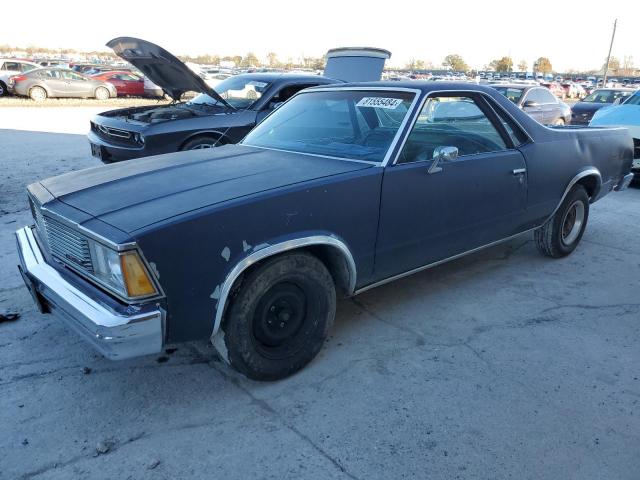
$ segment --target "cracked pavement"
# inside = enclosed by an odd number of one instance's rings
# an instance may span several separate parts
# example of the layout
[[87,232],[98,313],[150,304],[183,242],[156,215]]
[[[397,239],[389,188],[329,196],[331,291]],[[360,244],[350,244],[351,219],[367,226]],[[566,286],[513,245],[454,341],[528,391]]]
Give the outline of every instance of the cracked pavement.
[[[182,344],[162,356],[115,362],[104,359],[52,317],[38,314],[17,272],[13,231],[30,221],[23,187],[40,178],[95,165],[83,135],[0,130],[0,156],[4,170],[0,194],[0,313],[19,312],[21,319],[0,324],[0,479],[171,479],[175,478],[354,479],[424,478],[435,479],[638,479],[640,463],[640,253],[637,247],[640,228],[640,188],[612,194],[593,206],[585,236],[575,253],[562,261],[540,257],[529,235],[339,302],[336,323],[325,348],[311,365],[290,379],[274,383],[254,383],[229,370],[206,342]],[[62,113],[61,124],[70,114],[77,125],[81,110]],[[100,442],[109,448],[95,451]]]

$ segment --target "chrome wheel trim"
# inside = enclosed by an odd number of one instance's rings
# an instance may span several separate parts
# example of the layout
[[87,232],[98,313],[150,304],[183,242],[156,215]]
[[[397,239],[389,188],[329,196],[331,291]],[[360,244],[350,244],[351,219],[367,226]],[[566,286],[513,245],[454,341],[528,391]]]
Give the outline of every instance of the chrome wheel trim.
[[202,149],[206,149],[213,148],[217,145],[214,144],[203,143],[194,146],[189,149],[191,150]]
[[585,217],[585,207],[582,201],[577,200],[568,208],[563,217],[561,224],[561,236],[562,242],[565,246],[569,246],[575,242],[581,232]]
[[46,99],[46,94],[45,90],[40,87],[35,87],[31,90],[30,95],[30,96],[33,100],[37,101],[40,101]]
[[102,87],[98,87],[96,90],[95,95],[96,99],[101,100],[105,100],[109,98],[110,96],[109,92],[106,88]]

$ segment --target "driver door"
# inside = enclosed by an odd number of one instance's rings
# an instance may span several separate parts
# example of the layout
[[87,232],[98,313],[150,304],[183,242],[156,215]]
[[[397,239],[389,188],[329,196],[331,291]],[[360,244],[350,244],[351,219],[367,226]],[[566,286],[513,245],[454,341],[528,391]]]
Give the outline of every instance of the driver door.
[[[382,188],[379,227],[374,276],[379,280],[446,259],[518,233],[522,230],[527,191],[526,167],[524,157],[516,147],[517,142],[482,97],[472,93],[436,94],[427,99],[395,163],[385,168]],[[458,152],[447,161],[439,160],[435,166],[434,149],[453,146],[448,151]]]

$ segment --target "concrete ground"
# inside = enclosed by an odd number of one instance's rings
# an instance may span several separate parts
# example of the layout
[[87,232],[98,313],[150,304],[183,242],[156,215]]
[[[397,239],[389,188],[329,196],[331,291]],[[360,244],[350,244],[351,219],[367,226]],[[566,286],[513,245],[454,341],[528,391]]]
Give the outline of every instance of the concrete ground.
[[0,134],[0,162],[3,171],[0,189],[0,313],[19,312],[18,321],[0,323],[0,478],[5,479],[166,479],[183,478],[236,479],[516,479],[637,480],[640,474],[640,217],[640,189],[610,195],[593,206],[586,234],[577,250],[567,259],[552,260],[539,256],[529,235],[340,302],[335,326],[325,348],[314,362],[294,377],[275,383],[256,383],[239,376],[220,363],[207,342],[184,344],[161,356],[118,362],[106,361],[51,316],[38,315],[18,275],[13,230],[31,221],[23,187],[37,179],[96,164],[82,135],[2,130]]

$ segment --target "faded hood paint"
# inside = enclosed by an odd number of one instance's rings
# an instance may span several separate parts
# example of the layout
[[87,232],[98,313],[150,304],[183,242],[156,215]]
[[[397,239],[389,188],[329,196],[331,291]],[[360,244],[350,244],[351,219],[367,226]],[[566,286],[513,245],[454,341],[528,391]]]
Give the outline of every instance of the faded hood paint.
[[39,183],[53,196],[63,203],[102,221],[126,233],[130,233],[166,219],[195,210],[286,186],[369,168],[371,165],[351,161],[317,157],[301,154],[261,149],[242,145],[228,145],[212,149],[197,150],[143,158],[135,162],[125,162],[97,167],[43,180]]
[[615,126],[626,127],[633,138],[640,138],[640,105],[630,105],[622,104],[602,108],[595,113],[590,123],[590,126]]
[[184,92],[193,91],[207,94],[229,108],[233,108],[212,88],[201,78],[176,57],[166,50],[150,42],[132,37],[119,37],[109,41],[106,45],[111,48],[117,56],[130,63],[142,72],[154,83],[160,87],[175,100],[179,100]]

